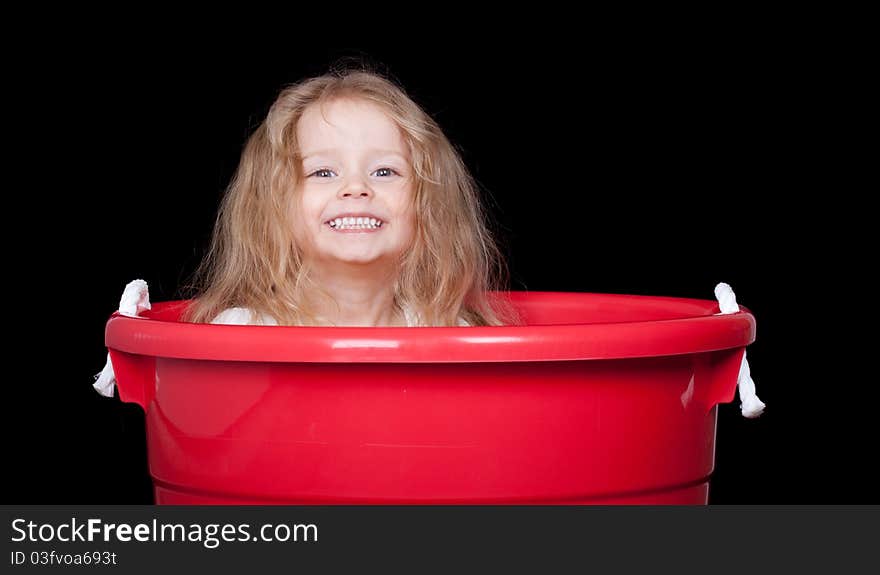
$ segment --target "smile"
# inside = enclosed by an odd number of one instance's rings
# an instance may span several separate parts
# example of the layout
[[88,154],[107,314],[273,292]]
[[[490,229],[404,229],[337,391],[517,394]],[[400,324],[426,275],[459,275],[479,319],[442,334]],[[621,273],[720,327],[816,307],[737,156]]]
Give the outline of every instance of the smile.
[[380,220],[367,217],[344,217],[331,220],[326,223],[330,228],[340,232],[374,232],[380,230],[385,223]]

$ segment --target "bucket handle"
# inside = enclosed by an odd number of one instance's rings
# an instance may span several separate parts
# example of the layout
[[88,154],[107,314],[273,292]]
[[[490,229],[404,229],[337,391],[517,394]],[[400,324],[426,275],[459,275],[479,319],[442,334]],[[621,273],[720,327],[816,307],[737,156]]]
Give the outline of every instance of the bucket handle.
[[155,367],[155,357],[140,355],[109,349],[109,354],[119,394],[120,400],[124,402],[137,403],[146,411],[154,396],[156,388]]
[[745,350],[744,347],[736,348],[696,354],[695,371],[696,380],[708,382],[702,388],[702,402],[708,412],[720,404],[733,402],[738,382],[738,375]]
[[[145,411],[155,393],[155,358],[126,353],[108,348],[107,361],[102,371],[95,375],[94,390],[106,397],[113,397],[113,389],[119,386],[119,396],[122,401],[138,403]],[[127,284],[121,297],[118,312],[112,314],[136,317],[143,311],[151,309],[148,286],[143,279],[135,279]]]
[[[739,362],[735,385],[739,390],[741,402],[741,411],[743,416],[749,418],[755,418],[761,415],[766,406],[756,395],[755,384],[750,375],[750,368],[746,356],[745,348],[742,348],[742,356]],[[731,285],[721,282],[716,285],[714,292],[719,304],[719,311],[717,315],[729,314],[741,312]],[[733,397],[732,389],[728,394],[725,387],[720,396],[728,398],[720,400],[726,403],[732,401]],[[710,404],[710,409],[718,403]]]

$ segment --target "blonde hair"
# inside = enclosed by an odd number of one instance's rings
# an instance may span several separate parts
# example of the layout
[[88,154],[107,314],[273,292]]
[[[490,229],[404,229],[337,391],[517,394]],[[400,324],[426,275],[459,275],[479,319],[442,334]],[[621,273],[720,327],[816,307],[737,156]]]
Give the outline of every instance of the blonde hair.
[[357,98],[379,105],[400,128],[410,151],[414,176],[415,237],[410,248],[401,253],[394,291],[395,306],[417,312],[425,326],[456,326],[460,317],[473,325],[508,325],[522,323],[517,312],[506,297],[509,274],[505,261],[486,223],[477,187],[461,158],[438,126],[399,86],[375,72],[363,69],[333,71],[284,88],[272,105],[264,121],[248,139],[235,174],[220,205],[209,250],[188,289],[195,290],[194,299],[180,320],[206,324],[224,309],[242,306],[274,317],[279,325],[317,325],[315,311],[307,304],[306,290],[324,290],[313,280],[301,246],[295,241],[291,205],[297,205],[297,184],[303,176],[296,127],[307,107],[341,98]]

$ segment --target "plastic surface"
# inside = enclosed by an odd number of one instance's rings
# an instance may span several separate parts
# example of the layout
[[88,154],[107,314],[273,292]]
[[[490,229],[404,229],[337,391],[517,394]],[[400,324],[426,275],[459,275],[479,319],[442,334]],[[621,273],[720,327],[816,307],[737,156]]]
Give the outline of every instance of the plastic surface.
[[122,400],[140,403],[146,412],[149,465],[158,504],[219,503],[362,504],[575,503],[706,503],[714,458],[717,404],[732,401],[744,347],[755,339],[755,319],[745,307],[737,314],[719,315],[716,301],[582,293],[514,292],[511,298],[529,325],[502,327],[386,328],[281,327],[186,324],[175,321],[188,302],[159,302],[137,319],[114,314],[107,324],[106,337]]

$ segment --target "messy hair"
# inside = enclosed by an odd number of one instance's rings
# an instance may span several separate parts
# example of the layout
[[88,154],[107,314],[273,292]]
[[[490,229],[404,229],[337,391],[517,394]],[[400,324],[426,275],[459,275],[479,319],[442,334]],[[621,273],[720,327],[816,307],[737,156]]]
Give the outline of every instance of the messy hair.
[[463,161],[436,122],[395,83],[375,71],[363,69],[335,70],[284,88],[271,106],[266,117],[249,138],[218,211],[210,247],[189,287],[194,299],[180,320],[206,324],[224,309],[241,306],[272,317],[281,325],[317,325],[316,314],[304,296],[311,290],[325,291],[314,281],[302,247],[295,239],[292,206],[297,206],[298,184],[302,179],[302,160],[297,137],[296,126],[307,108],[339,99],[360,99],[377,105],[398,125],[409,148],[414,179],[415,236],[411,246],[400,254],[394,288],[394,303],[400,310],[409,309],[420,315],[420,326],[455,326],[461,318],[473,326],[521,324],[518,313],[507,297],[509,276],[506,264],[487,223],[477,187]]

